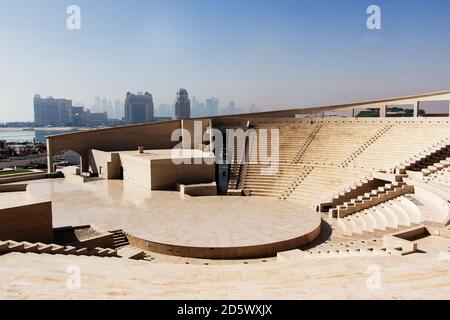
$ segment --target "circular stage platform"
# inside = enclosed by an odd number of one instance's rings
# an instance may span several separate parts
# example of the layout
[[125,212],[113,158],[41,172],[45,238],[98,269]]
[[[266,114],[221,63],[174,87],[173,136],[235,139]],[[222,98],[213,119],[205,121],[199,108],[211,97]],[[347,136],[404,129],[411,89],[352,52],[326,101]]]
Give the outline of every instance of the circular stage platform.
[[160,253],[185,257],[219,259],[255,258],[271,256],[279,252],[298,248],[311,242],[320,234],[321,218],[313,212],[286,201],[261,197],[193,197],[185,200],[185,209],[177,205],[177,210],[164,210],[149,213],[147,222],[138,227],[126,229],[131,244],[140,248]]
[[272,256],[278,252],[298,248],[311,242],[319,235],[321,222],[319,215],[309,209],[303,208],[292,202],[263,197],[215,196],[193,197],[187,196],[183,199],[179,192],[161,191],[146,192],[140,188],[131,187],[119,180],[97,181],[81,184],[57,179],[30,181],[29,192],[35,195],[52,201],[53,213],[53,227],[88,225],[107,231],[120,229],[127,233],[131,244],[142,249],[170,255],[197,258],[224,259],[256,258]]

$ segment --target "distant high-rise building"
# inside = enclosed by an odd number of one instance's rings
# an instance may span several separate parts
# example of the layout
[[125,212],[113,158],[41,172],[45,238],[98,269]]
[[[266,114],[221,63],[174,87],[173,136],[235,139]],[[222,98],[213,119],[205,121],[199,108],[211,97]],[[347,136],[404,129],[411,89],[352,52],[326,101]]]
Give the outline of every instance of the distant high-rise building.
[[178,90],[176,99],[175,104],[175,119],[188,119],[191,117],[190,112],[190,101],[189,99],[187,90],[182,88]]
[[191,116],[194,117],[199,117],[203,116],[203,110],[202,106],[205,106],[198,101],[197,101],[196,97],[192,97],[191,112]]
[[154,110],[153,99],[151,94],[147,92],[144,94],[133,94],[128,91],[126,95],[125,106],[125,121],[129,123],[143,123],[150,122],[154,121]]
[[101,110],[101,98],[99,97],[95,97],[94,100],[94,104],[91,108],[92,112],[100,112]]
[[205,101],[205,111],[203,115],[206,116],[215,116],[219,115],[219,100],[213,97],[211,98],[207,98]]
[[114,102],[114,118],[117,119],[121,120],[124,116],[124,103],[119,99],[115,99]]
[[115,117],[113,105],[111,100],[108,100],[107,109],[105,110],[107,113],[110,119],[116,118]]
[[227,113],[230,114],[235,114],[236,112],[236,105],[235,101],[230,101],[227,108]]
[[157,116],[160,117],[171,117],[173,116],[172,107],[170,104],[160,104],[158,107]]
[[75,106],[73,107],[72,108],[72,123],[77,125],[84,124],[106,124],[108,120],[108,112],[92,113],[89,109],[85,110],[83,106]]
[[35,123],[42,125],[65,125],[71,123],[72,119],[71,115],[72,109],[72,100],[62,99],[54,99],[53,97],[43,98],[39,95],[35,95],[34,100],[34,107]]
[[75,124],[79,125],[84,124],[103,124],[107,123],[107,112],[95,113],[91,113],[89,109],[85,111],[84,105],[80,103],[76,106],[72,106],[72,100],[62,99],[55,99],[51,97],[43,99],[37,94],[34,98],[35,120],[36,124],[43,125],[62,125]]
[[99,111],[102,112],[107,112],[108,110],[108,100],[106,99],[102,99],[101,102],[101,107]]
[[201,102],[200,102],[194,97],[192,98],[191,109],[191,117],[199,117],[208,116],[207,108],[205,107],[205,103]]

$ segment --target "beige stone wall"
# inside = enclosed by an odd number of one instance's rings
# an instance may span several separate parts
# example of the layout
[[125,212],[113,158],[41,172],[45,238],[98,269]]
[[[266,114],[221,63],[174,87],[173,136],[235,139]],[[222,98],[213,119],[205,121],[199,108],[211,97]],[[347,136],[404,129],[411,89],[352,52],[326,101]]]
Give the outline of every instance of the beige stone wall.
[[0,193],[5,192],[17,192],[26,191],[28,186],[28,184],[9,184],[5,185],[0,185]]
[[131,155],[121,154],[121,161],[123,168],[123,178],[125,182],[150,190],[172,189],[176,188],[177,183],[183,184],[204,183],[213,182],[215,178],[215,165],[199,164],[176,164],[170,159],[152,160],[148,158],[142,158]]
[[53,170],[53,156],[59,154],[64,151],[71,150],[77,152],[81,157],[81,167],[83,172],[89,171],[89,151],[93,149],[105,151],[128,150],[137,150],[138,146],[142,146],[146,149],[169,149],[175,146],[179,142],[171,140],[172,131],[181,128],[181,120],[160,123],[154,123],[93,130],[81,132],[57,135],[52,136],[47,138],[48,160],[48,164],[49,170]]
[[43,179],[47,178],[47,173],[45,172],[37,172],[35,173],[23,174],[19,174],[14,176],[2,177],[0,177],[0,184],[5,184],[21,182],[26,181],[36,180]]
[[183,184],[206,183],[215,181],[215,165],[201,164],[180,164],[178,165],[168,159],[169,160],[151,160],[151,186],[153,190],[171,188],[175,188],[177,183]]
[[124,182],[132,184],[143,188],[150,191],[152,189],[151,182],[151,171],[150,160],[145,158],[139,158],[134,156],[121,154],[121,161],[123,169],[123,178]]
[[162,123],[154,123],[93,130],[75,133],[57,135],[49,137],[50,149],[53,154],[57,154],[62,151],[68,150],[72,150],[78,153],[82,156],[88,152],[88,150],[93,149],[105,151],[128,150],[137,150],[138,146],[142,146],[146,149],[164,149],[171,148],[178,142],[171,142],[170,136],[174,130],[181,127],[181,121],[170,121]]
[[7,208],[0,210],[0,240],[10,240],[21,241],[38,242],[51,243],[53,240],[52,213],[52,207],[51,202],[43,202],[17,207]]
[[93,149],[88,152],[89,171],[95,174],[98,174],[100,178],[109,179],[121,179],[120,169],[121,165],[120,157],[118,153],[111,152],[107,152]]

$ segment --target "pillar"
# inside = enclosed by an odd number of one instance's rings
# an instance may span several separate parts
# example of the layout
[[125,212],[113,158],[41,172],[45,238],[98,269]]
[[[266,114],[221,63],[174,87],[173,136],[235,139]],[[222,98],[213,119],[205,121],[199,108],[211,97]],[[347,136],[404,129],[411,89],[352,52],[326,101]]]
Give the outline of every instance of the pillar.
[[48,173],[56,172],[55,171],[53,160],[53,148],[51,140],[48,138],[46,139],[47,149],[47,165]]
[[84,152],[80,154],[80,168],[81,173],[89,172],[89,161],[88,152]]
[[385,118],[387,115],[387,110],[388,106],[386,105],[381,105],[380,108],[380,116],[381,118]]
[[414,112],[414,117],[418,117],[419,116],[420,102],[418,101],[413,104]]

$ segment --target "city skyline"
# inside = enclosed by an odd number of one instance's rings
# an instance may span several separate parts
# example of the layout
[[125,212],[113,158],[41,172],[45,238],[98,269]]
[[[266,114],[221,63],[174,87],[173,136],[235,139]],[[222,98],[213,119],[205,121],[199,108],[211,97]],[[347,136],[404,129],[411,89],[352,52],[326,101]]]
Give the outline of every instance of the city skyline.
[[0,2],[1,39],[0,80],[0,121],[33,121],[32,97],[37,93],[59,97],[68,97],[87,105],[96,97],[122,97],[129,88],[136,92],[151,89],[157,104],[171,102],[177,89],[185,86],[196,97],[218,97],[222,101],[236,101],[237,105],[249,106],[254,103],[264,110],[294,108],[357,101],[363,98],[388,97],[398,94],[407,95],[430,91],[445,90],[450,87],[450,65],[441,63],[450,53],[450,43],[441,40],[448,36],[450,25],[446,12],[450,9],[449,1],[435,0],[433,7],[423,0],[412,0],[407,3],[385,0],[377,1],[382,13],[382,30],[371,30],[366,27],[367,9],[371,2],[363,0],[340,2],[322,0],[314,1],[240,1],[234,0],[218,3],[202,0],[180,1],[76,1],[81,11],[81,30],[69,30],[66,26],[67,8],[73,2],[44,0],[37,2],[18,0],[10,3]]
[[[261,110],[253,103],[247,106],[238,104],[233,100],[222,102],[219,98],[207,96],[209,97],[199,98],[193,95],[192,99],[191,110],[191,117],[216,116],[220,115],[257,112]],[[65,99],[78,102],[72,102],[73,107],[81,107],[93,113],[107,113],[107,118],[111,120],[123,120],[125,116],[125,107],[126,99],[116,98],[95,97],[92,102],[82,102],[66,97],[56,97],[52,95],[42,96],[42,98],[52,98],[56,100]],[[175,116],[175,102],[170,103],[154,101],[154,117],[166,118]],[[137,90],[136,94],[141,95],[145,93]]]

